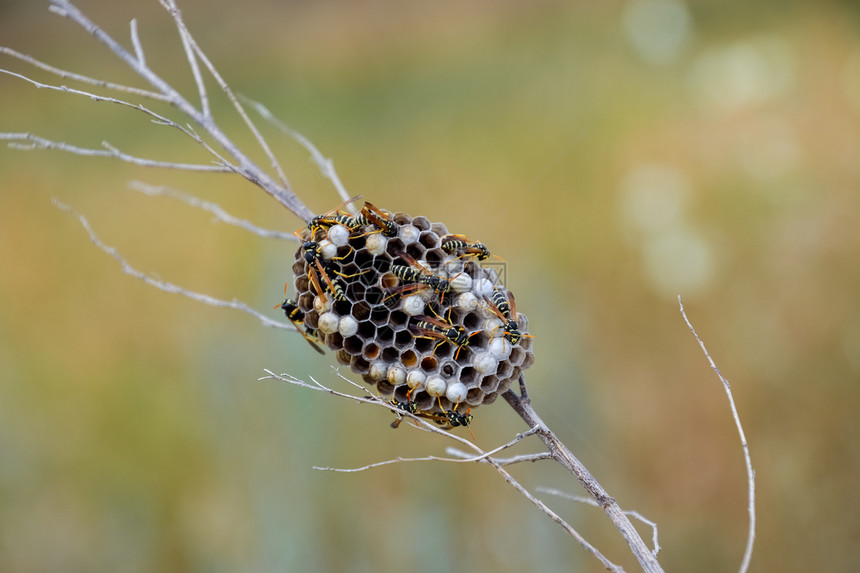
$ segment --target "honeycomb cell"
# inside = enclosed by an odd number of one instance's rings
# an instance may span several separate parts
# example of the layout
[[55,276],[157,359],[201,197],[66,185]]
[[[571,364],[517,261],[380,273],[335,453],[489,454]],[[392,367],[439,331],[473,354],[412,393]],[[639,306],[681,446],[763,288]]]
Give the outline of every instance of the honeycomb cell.
[[364,346],[361,354],[368,359],[371,360],[375,359],[380,353],[380,347],[376,344],[372,342],[367,342]]

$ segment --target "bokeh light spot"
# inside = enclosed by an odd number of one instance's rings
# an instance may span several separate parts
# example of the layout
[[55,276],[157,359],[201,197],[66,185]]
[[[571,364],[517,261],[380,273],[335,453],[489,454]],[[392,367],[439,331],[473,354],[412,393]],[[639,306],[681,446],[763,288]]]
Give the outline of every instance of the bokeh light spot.
[[686,5],[679,0],[633,0],[625,6],[622,16],[623,24],[629,40],[639,56],[651,64],[666,65],[678,61],[684,50],[689,45],[693,32],[690,14]]

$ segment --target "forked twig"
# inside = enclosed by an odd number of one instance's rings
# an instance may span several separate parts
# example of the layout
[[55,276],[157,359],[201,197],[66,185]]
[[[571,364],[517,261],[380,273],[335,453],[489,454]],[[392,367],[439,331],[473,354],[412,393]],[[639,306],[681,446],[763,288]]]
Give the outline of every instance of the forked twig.
[[[651,551],[654,556],[657,556],[661,548],[658,541],[658,528],[656,523],[644,517],[638,512],[634,510],[625,510],[624,513],[651,527],[652,531],[652,541],[654,546]],[[538,487],[537,491],[545,493],[573,501],[599,507],[599,505],[594,499],[583,496],[576,496],[560,490],[552,488]]]
[[[223,152],[216,151],[215,147],[206,142],[190,127],[183,126],[138,104],[118,98],[104,96],[82,90],[38,82],[22,75],[5,70],[0,71],[25,80],[38,87],[51,89],[128,107],[151,116],[156,123],[176,128],[202,146],[215,158],[217,170],[228,170],[239,174],[262,189],[306,222],[314,215],[294,193],[265,140],[248,117],[229,87],[190,35],[173,0],[159,0],[171,15],[178,29],[195,81],[201,103],[199,109],[193,105],[178,91],[147,66],[135,23],[131,24],[130,32],[134,53],[130,52],[86,16],[70,0],[51,0],[50,10],[77,23],[119,58],[139,76],[152,86],[154,90],[142,90],[91,78],[52,67],[7,48],[0,48],[3,53],[64,78],[74,79],[87,84],[120,91],[126,94],[155,99],[168,103],[187,117],[218,144]],[[268,158],[281,181],[277,182],[251,160],[220,128],[212,117],[204,80],[198,65],[199,59],[230,101]],[[178,162],[153,162],[121,153],[109,147],[107,151],[93,150],[52,141],[29,134],[3,134],[3,139],[35,143],[35,149],[48,147],[94,156],[110,156],[146,166],[166,166],[192,170],[188,165]]]
[[716,365],[710,354],[686,315],[683,304],[679,295],[678,300],[681,313],[689,329],[693,334],[706,357],[711,367],[722,383],[727,396],[740,439],[744,455],[748,481],[748,504],[749,526],[746,547],[739,573],[746,573],[749,567],[754,546],[756,517],[755,506],[755,472],[752,465],[749,447],[734,400],[729,381],[724,377]]
[[[538,432],[539,428],[533,428],[519,435],[513,440],[488,452],[484,451],[476,445],[458,436],[434,426],[423,419],[408,412],[398,410],[396,406],[376,396],[361,397],[351,395],[331,389],[312,379],[313,385],[288,374],[276,374],[269,370],[264,370],[268,375],[259,380],[271,379],[285,382],[302,387],[324,392],[361,403],[370,404],[385,408],[395,413],[414,420],[416,424],[409,427],[438,433],[466,445],[479,454],[467,460],[427,456],[419,458],[398,458],[351,469],[343,469],[315,467],[315,469],[351,473],[400,462],[437,460],[442,461],[461,462],[465,461],[489,463],[511,486],[563,528],[589,552],[593,554],[607,570],[619,573],[624,572],[621,567],[611,562],[561,517],[531,493],[514,478],[492,457],[492,453],[508,448],[526,437]],[[361,387],[337,373],[340,377],[356,387]]]
[[225,211],[221,206],[216,203],[204,200],[190,194],[179,191],[166,186],[151,185],[140,181],[130,181],[129,188],[149,196],[165,196],[181,201],[191,206],[212,213],[217,220],[233,226],[237,226],[264,238],[273,238],[292,241],[299,241],[293,233],[264,229],[246,220],[234,216]]
[[511,387],[501,395],[529,427],[539,427],[537,435],[547,447],[553,459],[572,473],[607,516],[625,540],[644,571],[648,573],[656,573],[664,571],[652,552],[646,545],[626,514],[620,507],[614,498],[610,496],[572,452],[542,420],[532,406],[528,394],[524,376],[520,374],[519,383],[520,390],[518,395]]
[[52,201],[56,207],[75,216],[88,234],[92,243],[101,250],[112,257],[120,263],[123,272],[145,282],[147,284],[165,292],[180,294],[197,301],[212,306],[230,308],[247,313],[257,318],[265,326],[292,330],[296,330],[294,325],[273,320],[243,302],[235,300],[227,301],[204,294],[195,292],[166,281],[159,280],[140,271],[131,266],[117,250],[101,241],[92,228],[85,216],[77,212],[69,206],[55,199]]

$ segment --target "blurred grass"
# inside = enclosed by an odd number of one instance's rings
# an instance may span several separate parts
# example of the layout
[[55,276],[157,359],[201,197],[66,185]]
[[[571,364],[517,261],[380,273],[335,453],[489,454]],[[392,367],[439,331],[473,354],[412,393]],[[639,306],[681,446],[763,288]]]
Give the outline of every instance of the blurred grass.
[[[860,401],[860,306],[857,302],[860,57],[856,10],[849,4],[691,4],[692,39],[675,61],[660,66],[644,60],[628,42],[623,22],[630,4],[443,3],[432,6],[382,3],[187,2],[181,4],[191,30],[230,83],[312,139],[335,163],[348,189],[392,210],[420,213],[483,241],[507,260],[511,287],[537,338],[537,363],[528,374],[537,407],[621,504],[659,522],[666,570],[732,570],[741,560],[746,524],[743,461],[722,391],[677,313],[676,294],[734,388],[757,470],[759,530],[752,570],[851,571],[857,562],[860,521],[853,491],[860,466],[855,417]],[[300,339],[260,328],[248,318],[155,291],[121,273],[114,261],[92,247],[74,219],[50,206],[54,196],[85,213],[106,243],[118,246],[133,265],[183,286],[267,309],[279,300],[293,249],[247,236],[183,205],[136,195],[125,186],[133,178],[195,192],[263,225],[291,231],[302,224],[238,178],[165,172],[51,152],[4,150],[0,154],[0,301],[0,571],[301,570],[305,571],[598,570],[596,564],[485,468],[437,465],[389,467],[349,476],[313,472],[311,465],[355,466],[399,455],[439,453],[440,444],[403,429],[393,432],[382,414],[255,379],[268,367],[331,382],[327,360],[309,353]],[[0,79],[0,127],[93,146],[105,140],[145,155],[199,161],[200,151],[124,110],[39,90],[4,75]],[[6,3],[0,9],[0,42],[62,67],[130,82],[129,75],[82,33],[33,2]],[[109,12],[92,0],[80,6],[118,38],[126,38],[128,19],[137,16],[149,61],[182,86],[191,87],[169,22],[156,2],[118,4]],[[599,512],[553,501],[555,507],[616,562],[637,569]],[[294,185],[313,210],[324,211],[338,202],[325,183],[284,143],[275,143]],[[502,405],[478,410],[473,430],[481,445],[496,444],[522,428]],[[555,468],[515,468],[526,484],[577,489]],[[232,119],[225,123],[242,143],[249,139]],[[2,66],[30,72],[4,58]]]

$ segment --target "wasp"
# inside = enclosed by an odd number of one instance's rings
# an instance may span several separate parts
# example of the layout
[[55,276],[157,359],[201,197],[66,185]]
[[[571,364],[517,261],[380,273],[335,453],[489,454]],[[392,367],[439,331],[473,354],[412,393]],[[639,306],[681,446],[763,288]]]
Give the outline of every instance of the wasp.
[[318,230],[325,229],[338,224],[345,226],[350,232],[354,231],[360,227],[362,223],[358,218],[344,214],[337,213],[333,214],[326,214],[314,216],[308,224],[308,228],[313,235]]
[[390,265],[390,272],[396,276],[402,283],[413,283],[401,289],[401,291],[423,286],[431,288],[444,299],[444,295],[451,291],[451,285],[449,280],[433,274],[405,252],[401,252],[397,255],[407,262],[409,266],[403,265]]
[[450,427],[468,427],[474,419],[470,412],[471,408],[464,414],[459,413],[452,409],[441,413],[426,411],[421,411],[415,412],[415,415],[421,417],[432,420],[441,425],[446,424]]
[[470,413],[471,407],[465,414],[461,414],[452,409],[445,412],[445,416],[449,424],[453,427],[462,426],[467,427],[471,424],[473,417]]
[[314,330],[307,327],[304,322],[305,314],[298,306],[296,301],[292,299],[286,298],[287,283],[285,285],[285,299],[281,304],[274,307],[275,309],[279,308],[283,310],[286,316],[296,328],[296,329],[315,350],[321,354],[325,353],[316,343],[317,340],[314,335]]
[[472,243],[467,241],[465,236],[461,235],[452,235],[446,235],[441,238],[441,248],[450,254],[454,254],[459,251],[463,252],[464,256],[469,255],[475,256],[479,261],[483,261],[489,259],[491,255],[489,249],[482,243],[478,242]]
[[329,291],[337,301],[348,301],[343,288],[337,281],[332,279],[328,274],[333,274],[345,278],[352,278],[374,270],[369,268],[357,273],[350,275],[345,275],[335,268],[335,264],[331,261],[343,259],[343,257],[335,258],[331,260],[327,260],[323,257],[321,244],[314,241],[308,241],[302,244],[303,252],[303,257],[308,265],[308,276],[316,288],[316,292],[322,296],[325,303],[325,297],[323,289],[319,279],[321,277]]
[[411,324],[412,329],[424,338],[431,338],[441,340],[434,349],[434,353],[444,342],[449,342],[457,346],[457,350],[455,354],[455,360],[457,359],[461,349],[468,347],[471,337],[479,333],[479,330],[468,336],[464,327],[457,325],[453,325],[432,317],[424,315],[418,315],[415,322]]
[[327,289],[332,295],[335,300],[342,302],[348,301],[344,289],[336,280],[332,280],[329,276],[324,265],[323,265],[318,258],[315,262],[317,267],[316,271],[313,267],[308,267],[308,275],[311,282],[314,286],[318,295],[322,297],[322,301],[326,302],[324,291],[318,277],[322,277]]
[[342,213],[339,209],[340,206],[351,204],[362,196],[358,195],[349,199],[336,208],[324,214],[318,215],[314,217],[308,222],[307,227],[310,231],[312,236],[320,229],[326,229],[335,225],[340,224],[346,227],[352,232],[360,227],[363,223],[358,220],[358,218]]
[[[418,407],[416,403],[409,401],[404,402],[393,399],[389,402],[398,409],[411,414],[416,414],[418,411]],[[399,417],[393,421],[392,420],[391,427],[393,428],[398,428],[402,420],[403,419]]]
[[365,201],[364,206],[356,220],[361,225],[371,225],[377,228],[385,237],[395,237],[398,233],[398,226],[390,217],[390,216],[374,205],[372,203]]
[[533,338],[533,336],[520,333],[517,321],[518,314],[516,310],[514,295],[509,291],[506,296],[496,289],[494,289],[489,298],[484,297],[489,306],[502,322],[502,326],[504,329],[504,338],[514,345],[523,337],[528,337]]

